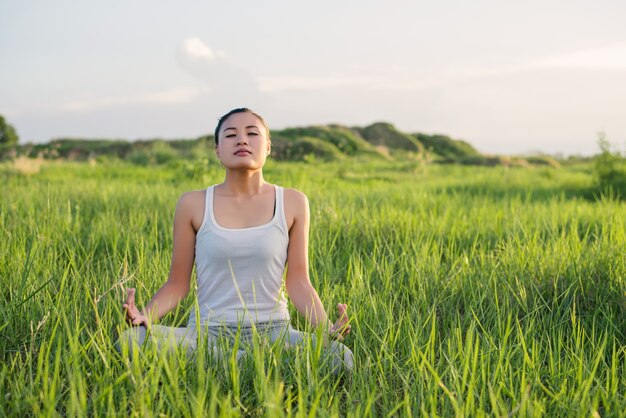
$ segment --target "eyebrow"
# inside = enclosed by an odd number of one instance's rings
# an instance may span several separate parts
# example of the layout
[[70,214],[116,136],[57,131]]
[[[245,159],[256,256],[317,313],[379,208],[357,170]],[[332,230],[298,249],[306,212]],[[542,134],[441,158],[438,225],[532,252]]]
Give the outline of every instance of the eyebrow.
[[[250,125],[245,127],[247,128],[246,129],[252,128],[261,129],[257,126],[255,125]],[[236,128],[234,127],[227,127],[229,128],[225,128],[224,131],[232,129],[236,130]]]

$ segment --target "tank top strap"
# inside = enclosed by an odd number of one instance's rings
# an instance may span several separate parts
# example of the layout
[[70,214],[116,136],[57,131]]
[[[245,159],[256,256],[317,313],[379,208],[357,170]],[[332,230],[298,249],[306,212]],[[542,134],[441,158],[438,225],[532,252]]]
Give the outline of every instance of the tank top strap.
[[279,225],[283,228],[285,232],[288,232],[286,217],[284,209],[284,189],[281,187],[276,185],[276,214]]
[[203,229],[208,226],[213,226],[213,216],[212,212],[213,210],[213,206],[214,184],[206,189],[205,200],[205,208],[204,213],[203,226],[199,229]]

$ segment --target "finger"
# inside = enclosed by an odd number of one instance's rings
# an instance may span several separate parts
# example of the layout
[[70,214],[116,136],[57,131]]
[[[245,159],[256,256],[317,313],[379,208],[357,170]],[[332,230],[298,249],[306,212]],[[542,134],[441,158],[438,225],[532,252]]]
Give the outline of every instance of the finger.
[[341,318],[345,315],[347,310],[347,306],[345,304],[341,304],[341,303],[337,305],[337,307],[339,314],[340,318]]
[[126,312],[126,321],[130,323],[132,323],[136,318],[136,316],[131,313],[133,312],[127,311]]
[[336,334],[339,335],[344,335],[350,332],[351,326],[346,322],[340,322],[338,321],[333,327],[331,331],[331,332]]
[[347,306],[345,304],[340,308],[339,309],[339,321],[346,322],[348,322]]
[[128,288],[127,291],[127,297],[126,304],[130,305],[130,306],[134,305],[135,293],[135,288]]
[[126,321],[130,321],[130,320],[134,319],[132,315],[131,311],[128,305],[124,304],[124,307],[123,305]]

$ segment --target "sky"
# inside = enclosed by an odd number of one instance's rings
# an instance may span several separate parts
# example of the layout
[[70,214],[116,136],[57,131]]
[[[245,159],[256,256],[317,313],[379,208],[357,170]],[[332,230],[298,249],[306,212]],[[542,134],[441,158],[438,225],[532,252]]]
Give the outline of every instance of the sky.
[[620,0],[470,1],[359,0],[300,2],[279,0],[225,2],[209,1],[113,0],[98,2],[71,0],[0,0],[0,112],[16,129],[22,142],[44,142],[61,137],[145,139],[150,138],[192,138],[212,132],[220,115],[235,107],[251,107],[265,117],[271,129],[333,123],[359,127],[383,120],[406,132],[440,133],[468,141],[485,154],[527,154],[541,152],[565,155],[598,153],[597,136],[602,131],[611,142],[622,148],[626,143],[626,3]]

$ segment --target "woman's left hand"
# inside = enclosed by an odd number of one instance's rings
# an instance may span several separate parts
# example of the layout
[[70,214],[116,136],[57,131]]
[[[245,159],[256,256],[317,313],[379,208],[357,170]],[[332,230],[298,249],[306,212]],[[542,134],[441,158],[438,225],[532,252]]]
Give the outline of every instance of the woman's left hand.
[[337,307],[339,314],[339,318],[331,327],[329,331],[331,337],[339,340],[343,340],[343,337],[349,333],[351,328],[348,317],[347,312],[347,304],[338,303]]

